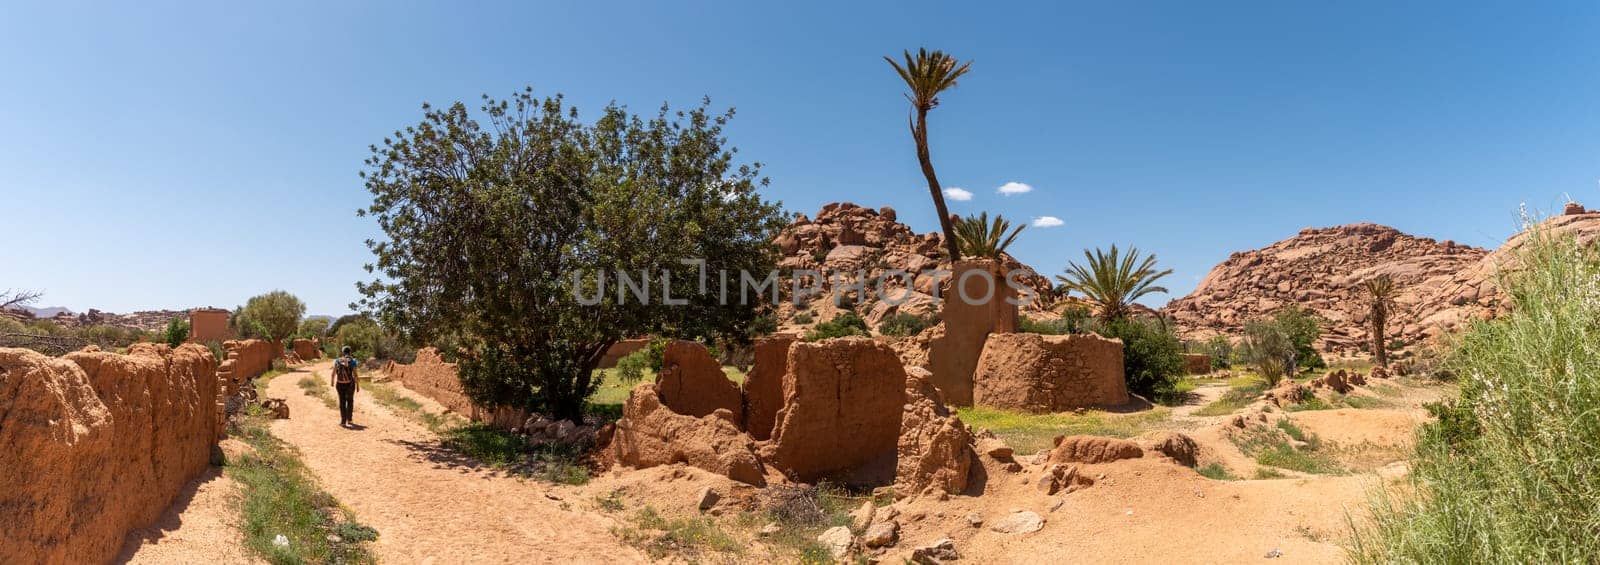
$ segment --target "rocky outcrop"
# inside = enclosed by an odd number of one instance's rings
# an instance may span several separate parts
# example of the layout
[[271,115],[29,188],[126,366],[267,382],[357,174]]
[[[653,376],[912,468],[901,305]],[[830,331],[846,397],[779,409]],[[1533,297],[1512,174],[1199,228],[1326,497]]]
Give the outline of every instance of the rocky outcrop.
[[765,468],[757,454],[754,442],[724,415],[711,415],[701,418],[677,413],[662,405],[655,383],[646,382],[634,387],[624,407],[623,418],[617,421],[608,450],[617,463],[636,468],[682,463],[753,485],[765,485]]
[[733,417],[735,423],[742,424],[744,420],[744,404],[740,388],[727,377],[720,365],[700,343],[678,340],[667,343],[662,356],[662,369],[657,380],[657,388],[661,396],[661,402],[675,412],[696,417],[709,415],[718,410],[727,410]]
[[[942,236],[936,233],[916,234],[906,225],[898,222],[896,212],[887,206],[876,210],[846,202],[826,204],[813,219],[800,214],[775,239],[783,255],[778,268],[854,274],[864,270],[868,296],[854,305],[874,329],[884,319],[894,314],[938,315],[934,297],[940,286],[948,286],[952,267],[943,249]],[[1050,280],[1006,254],[1001,260],[1005,272],[1020,268],[1026,272],[1017,280],[1042,295],[1051,289]],[[894,301],[880,301],[873,293],[880,279],[885,280],[884,288],[893,291]],[[779,310],[781,319],[790,320],[797,311],[787,304]],[[904,272],[906,277],[884,277],[892,271]],[[1041,305],[1036,303],[1025,308],[1037,312]],[[831,291],[833,286],[824,280],[823,291]]]
[[809,482],[861,466],[896,451],[901,429],[901,414],[905,401],[906,373],[893,349],[885,344],[864,338],[839,338],[817,343],[796,343],[790,347],[784,381],[784,406],[778,413],[773,435],[773,464],[794,480]]
[[218,385],[215,359],[206,347],[188,344],[174,350],[163,345],[135,344],[127,355],[95,351],[73,353],[58,359],[19,349],[0,349],[0,508],[4,527],[0,527],[0,563],[104,563],[115,556],[127,531],[154,522],[188,481],[206,470],[216,436]]
[[931,374],[919,368],[909,368],[905,384],[905,399],[898,442],[895,486],[900,493],[913,494],[934,491],[957,494],[967,490],[969,474],[976,457],[973,446],[974,438],[967,426],[946,406],[940,393],[931,382]]
[[[1325,351],[1353,353],[1367,349],[1369,331],[1362,282],[1380,275],[1392,276],[1402,293],[1397,301],[1406,309],[1416,304],[1418,294],[1437,285],[1429,280],[1453,274],[1482,260],[1488,252],[1479,248],[1408,235],[1389,227],[1368,223],[1302,230],[1298,235],[1261,249],[1234,253],[1206,276],[1192,293],[1171,303],[1161,311],[1173,318],[1184,337],[1198,339],[1218,334],[1238,335],[1246,321],[1269,315],[1289,304],[1300,304],[1327,319],[1319,348]],[[1392,333],[1411,342],[1425,336],[1425,318],[1414,315],[1396,316]]]
[[1122,341],[1091,334],[1065,335],[1044,335],[1028,333],[991,334],[983,347],[974,378],[975,383],[974,400],[978,405],[1040,413],[1056,412],[1076,408],[1097,406],[1106,407],[1126,404],[1130,399],[1124,374]]

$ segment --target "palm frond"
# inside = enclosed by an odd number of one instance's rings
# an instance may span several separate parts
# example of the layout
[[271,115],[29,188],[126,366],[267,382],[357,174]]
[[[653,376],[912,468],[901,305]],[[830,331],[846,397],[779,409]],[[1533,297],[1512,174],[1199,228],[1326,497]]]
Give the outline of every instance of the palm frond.
[[1080,291],[1099,308],[1098,316],[1103,320],[1111,320],[1127,316],[1130,304],[1136,300],[1153,293],[1165,293],[1169,291],[1164,287],[1155,285],[1156,281],[1173,273],[1172,269],[1156,270],[1156,258],[1153,254],[1141,257],[1137,248],[1130,247],[1126,255],[1114,244],[1108,252],[1102,249],[1084,250],[1085,263],[1072,262],[1057,279],[1065,289]]
[[997,214],[991,222],[986,211],[977,216],[968,216],[959,219],[955,226],[955,231],[957,242],[963,256],[998,259],[1026,226],[1025,224],[1012,228],[1010,221]]

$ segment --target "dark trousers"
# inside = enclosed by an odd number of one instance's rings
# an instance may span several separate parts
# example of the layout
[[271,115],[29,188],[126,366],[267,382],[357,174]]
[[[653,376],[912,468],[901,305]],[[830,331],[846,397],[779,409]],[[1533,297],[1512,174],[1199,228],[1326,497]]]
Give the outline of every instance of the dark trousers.
[[337,383],[336,388],[339,398],[339,407],[342,423],[351,421],[352,417],[355,388],[355,383]]

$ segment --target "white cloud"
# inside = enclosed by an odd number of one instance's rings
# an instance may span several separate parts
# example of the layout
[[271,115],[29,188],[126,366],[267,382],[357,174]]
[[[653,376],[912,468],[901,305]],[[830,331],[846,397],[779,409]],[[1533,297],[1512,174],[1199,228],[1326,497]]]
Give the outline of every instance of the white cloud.
[[1032,227],[1043,228],[1057,227],[1064,225],[1064,221],[1058,217],[1050,216],[1042,216],[1033,218]]
[[999,193],[1005,195],[1021,194],[1031,192],[1034,188],[1027,184],[1013,181],[1003,184],[995,190]]
[[959,201],[968,201],[972,199],[973,193],[962,188],[956,187],[950,187],[943,190],[945,196],[952,200]]

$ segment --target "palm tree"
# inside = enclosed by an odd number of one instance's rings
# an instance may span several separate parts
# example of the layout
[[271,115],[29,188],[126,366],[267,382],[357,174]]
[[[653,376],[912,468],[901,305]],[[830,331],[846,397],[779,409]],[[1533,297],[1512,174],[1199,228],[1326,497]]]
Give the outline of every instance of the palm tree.
[[1395,308],[1395,297],[1397,289],[1393,279],[1387,275],[1380,275],[1364,282],[1363,286],[1369,296],[1369,315],[1372,325],[1372,347],[1377,365],[1382,366],[1387,366],[1387,349],[1385,341],[1386,326],[1390,312]]
[[961,253],[966,256],[997,259],[1016,238],[1027,224],[1018,225],[1007,235],[1007,230],[1011,229],[1011,223],[1002,216],[997,214],[991,223],[985,211],[979,215],[963,217],[954,227],[956,238]]
[[953,57],[939,50],[930,52],[923,48],[914,57],[908,50],[904,52],[904,65],[887,56],[883,57],[896,71],[911,90],[906,96],[914,108],[914,117],[909,119],[919,161],[938,214],[947,250],[952,262],[960,259],[960,252],[942,190],[932,165],[927,138],[927,112],[939,104],[939,94],[956,85],[957,79],[968,72],[971,62],[960,63]]
[[1092,252],[1084,250],[1087,266],[1075,262],[1066,267],[1064,275],[1056,276],[1063,289],[1080,291],[1098,307],[1098,320],[1107,322],[1127,317],[1132,302],[1146,295],[1156,292],[1167,293],[1167,288],[1153,285],[1157,280],[1172,273],[1171,269],[1156,271],[1156,256],[1152,254],[1140,260],[1139,253],[1136,247],[1131,247],[1124,257],[1116,245],[1112,245],[1109,254],[1097,248]]

